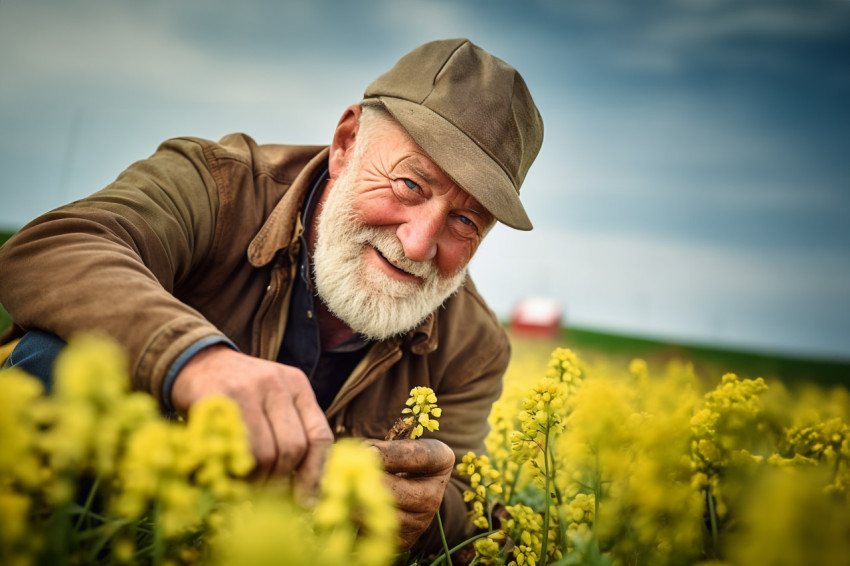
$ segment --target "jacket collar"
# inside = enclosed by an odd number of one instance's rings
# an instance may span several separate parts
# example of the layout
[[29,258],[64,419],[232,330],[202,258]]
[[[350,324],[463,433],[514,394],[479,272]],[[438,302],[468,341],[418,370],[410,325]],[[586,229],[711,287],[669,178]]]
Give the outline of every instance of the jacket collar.
[[442,308],[442,305],[435,312],[430,314],[420,325],[413,330],[409,332],[405,339],[410,349],[414,354],[421,355],[432,353],[437,349],[438,343],[437,320],[439,312]]
[[273,210],[248,247],[247,256],[250,263],[255,267],[261,267],[271,262],[279,251],[294,245],[303,230],[303,226],[295,220],[300,218],[299,212],[316,176],[321,173],[326,166],[330,148],[325,148],[314,157],[299,173]]

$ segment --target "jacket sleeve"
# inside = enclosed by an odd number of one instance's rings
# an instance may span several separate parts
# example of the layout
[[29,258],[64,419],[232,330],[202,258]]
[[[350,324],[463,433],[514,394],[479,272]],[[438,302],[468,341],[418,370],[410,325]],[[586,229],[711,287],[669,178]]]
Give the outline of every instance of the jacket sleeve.
[[180,138],[165,143],[149,158],[131,165],[111,185],[89,197],[45,214],[24,227],[0,249],[0,300],[18,326],[25,330],[39,328],[67,340],[78,332],[101,332],[117,340],[128,352],[133,386],[160,398],[163,375],[181,352],[200,339],[222,334],[196,311],[175,298],[172,292],[204,259],[212,244],[218,205],[216,184],[201,142]]

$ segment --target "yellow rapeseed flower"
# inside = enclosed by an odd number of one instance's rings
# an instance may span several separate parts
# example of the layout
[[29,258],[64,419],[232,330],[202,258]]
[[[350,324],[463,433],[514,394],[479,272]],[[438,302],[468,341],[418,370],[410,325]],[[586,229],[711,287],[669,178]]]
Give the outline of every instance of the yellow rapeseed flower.
[[289,498],[279,497],[263,497],[246,505],[238,506],[225,516],[224,524],[213,537],[210,543],[211,564],[218,566],[245,565],[258,566],[277,566],[284,563],[290,566],[316,566],[324,564],[345,564],[342,560],[335,562],[328,560],[328,555],[334,551],[319,541],[309,520],[309,515]]
[[575,393],[580,387],[583,380],[583,372],[580,361],[577,356],[572,350],[564,348],[556,348],[552,353],[547,368],[546,377],[557,381],[565,385],[566,393],[570,395]]
[[[497,539],[493,538],[493,535],[476,540],[473,545],[475,550],[478,563],[484,566],[493,566],[498,564],[498,557],[501,547]],[[502,535],[499,531],[496,535]]]
[[746,450],[753,445],[752,437],[763,425],[761,421],[763,406],[760,396],[767,388],[763,378],[739,380],[736,375],[729,373],[723,376],[721,383],[716,389],[706,394],[704,408],[698,411],[691,421],[693,440],[695,464],[698,470],[711,474],[723,469],[729,464],[729,456],[734,451]]
[[[332,537],[333,546],[350,564],[375,565],[391,563],[395,551],[398,526],[394,498],[385,485],[380,460],[374,450],[355,439],[342,439],[332,446],[320,485],[320,498],[314,512],[315,523],[318,535]],[[327,563],[343,563],[341,557],[338,562]]]
[[[502,526],[503,531],[510,535],[515,544],[511,552],[514,558],[507,564],[520,566],[525,565],[533,565],[539,563],[541,558],[543,537],[543,516],[524,503],[505,507],[509,518],[505,520]],[[547,551],[547,557],[549,561],[556,561],[562,557],[562,549],[550,542]],[[557,529],[557,525],[554,523],[550,525],[550,530]]]
[[110,339],[94,335],[79,335],[71,338],[67,347],[61,351],[55,363],[54,374],[54,394],[58,399],[85,401],[99,410],[107,410],[129,390],[128,370],[126,356],[121,348]]
[[748,487],[747,493],[740,499],[736,527],[726,540],[724,550],[734,564],[770,564],[781,565],[814,564],[821,566],[847,565],[850,536],[850,508],[845,500],[835,498],[823,492],[822,486],[830,481],[831,470],[822,467],[801,466],[763,470]]
[[186,471],[194,471],[198,485],[209,488],[217,499],[223,501],[230,500],[244,495],[246,484],[234,478],[245,478],[255,466],[255,461],[251,453],[248,432],[237,405],[227,397],[216,395],[205,398],[191,407],[188,416],[186,428],[186,449],[179,455],[179,467]]
[[41,541],[39,532],[32,528],[29,521],[32,503],[31,499],[25,495],[13,492],[0,484],[0,557],[9,563],[26,564],[31,564],[33,554],[37,551]]
[[41,383],[18,369],[13,368],[0,373],[0,435],[0,486],[18,484],[29,490],[37,488],[43,475],[41,460],[38,453],[38,446],[40,434],[40,423],[35,412],[38,401],[43,392]]
[[409,398],[406,402],[407,407],[402,410],[402,414],[407,414],[410,416],[404,418],[405,424],[413,426],[413,430],[410,434],[411,439],[421,437],[425,429],[433,432],[439,429],[439,422],[435,419],[440,418],[443,410],[436,406],[437,398],[434,392],[431,388],[419,386],[411,389]]
[[474,452],[468,452],[462,459],[461,463],[457,464],[456,468],[460,476],[470,476],[470,489],[463,492],[464,501],[472,503],[470,514],[473,524],[480,529],[490,529],[490,524],[486,513],[490,505],[489,494],[501,494],[503,490],[501,482],[501,475],[498,469],[492,467],[488,455],[477,456]]

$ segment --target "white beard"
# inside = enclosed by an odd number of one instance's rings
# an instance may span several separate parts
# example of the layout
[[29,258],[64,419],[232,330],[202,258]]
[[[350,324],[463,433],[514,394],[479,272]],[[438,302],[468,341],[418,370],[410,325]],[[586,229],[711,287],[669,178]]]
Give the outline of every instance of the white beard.
[[[466,266],[450,276],[441,276],[433,262],[416,262],[407,258],[393,226],[375,227],[364,225],[353,206],[355,181],[362,159],[360,152],[355,151],[355,155],[348,162],[333,185],[320,212],[313,258],[313,273],[319,296],[332,314],[356,332],[371,340],[380,340],[408,332],[420,324],[464,283],[467,273]],[[400,281],[389,276],[368,263],[369,246],[378,250],[389,262],[407,272],[419,277],[421,281]]]

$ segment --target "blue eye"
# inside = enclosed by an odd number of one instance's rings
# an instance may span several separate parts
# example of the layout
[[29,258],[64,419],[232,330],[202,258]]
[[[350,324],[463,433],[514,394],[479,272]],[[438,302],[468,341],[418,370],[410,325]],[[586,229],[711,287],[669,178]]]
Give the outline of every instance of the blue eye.
[[414,181],[404,178],[406,179],[402,179],[405,184],[409,189],[414,190],[418,189],[418,185]]
[[465,224],[470,226],[474,225],[474,222],[467,217],[465,216],[459,215],[458,217],[461,222]]

